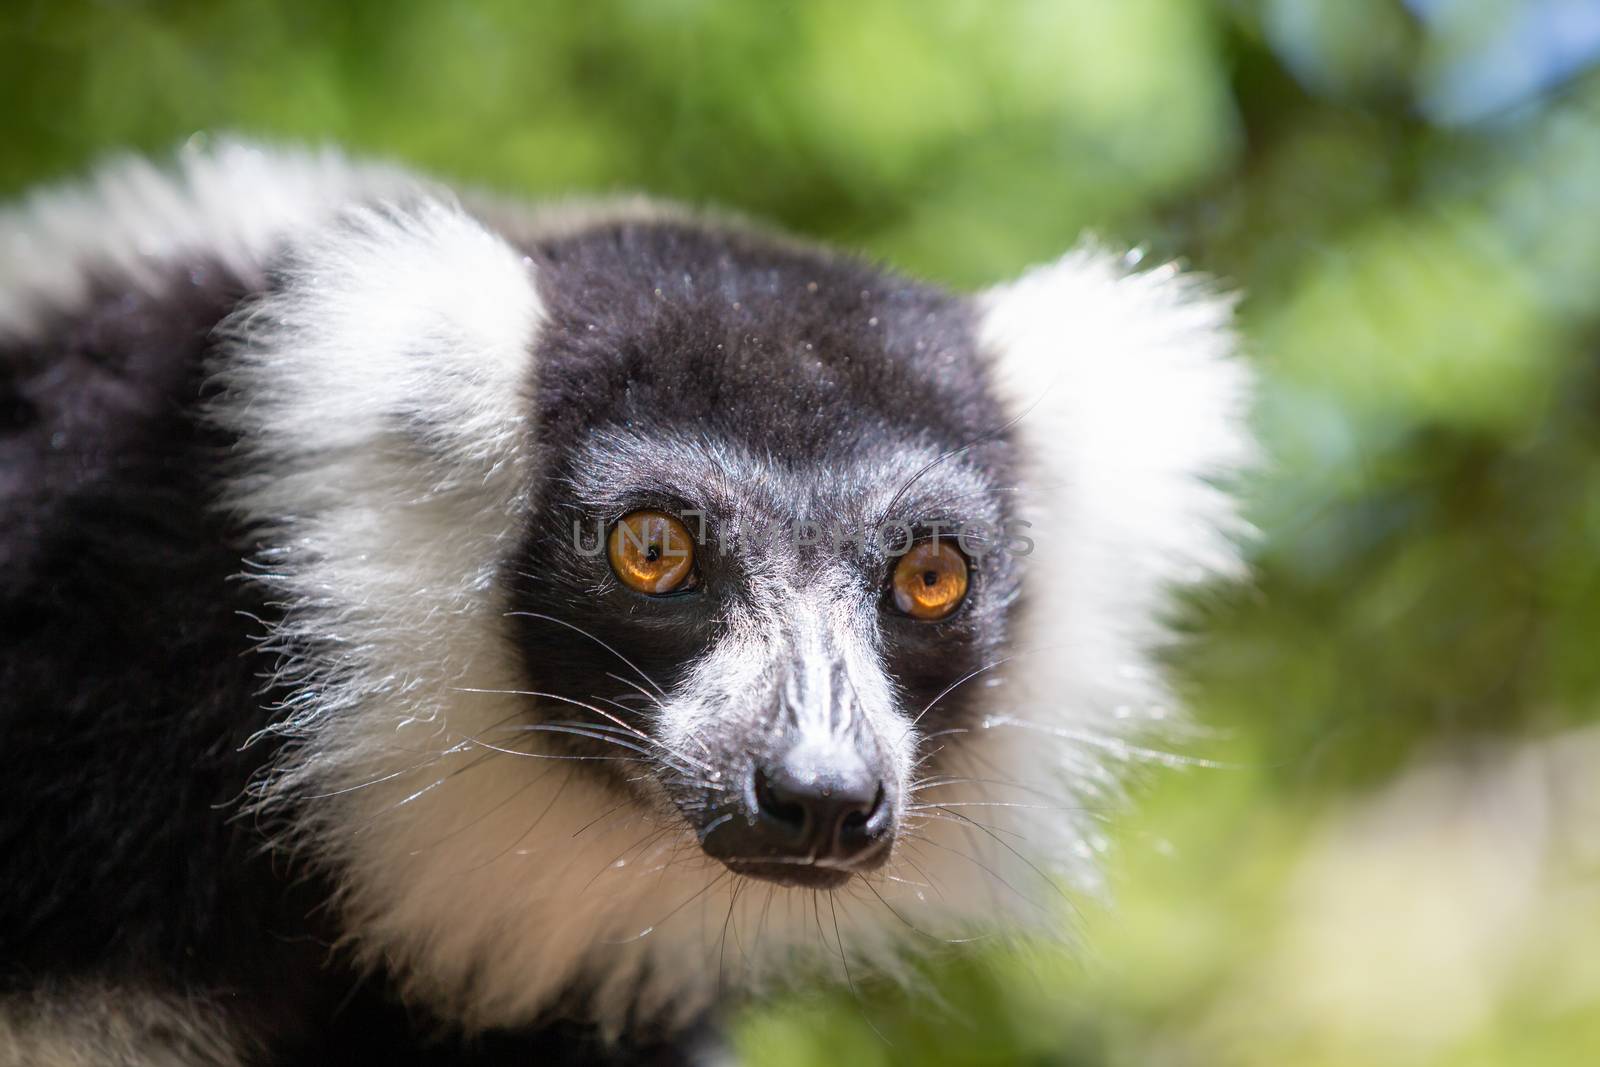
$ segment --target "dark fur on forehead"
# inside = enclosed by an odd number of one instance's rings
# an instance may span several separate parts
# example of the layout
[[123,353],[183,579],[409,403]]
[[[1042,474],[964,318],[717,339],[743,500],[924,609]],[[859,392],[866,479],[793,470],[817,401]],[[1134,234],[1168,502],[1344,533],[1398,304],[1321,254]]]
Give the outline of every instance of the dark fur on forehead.
[[872,267],[859,260],[736,229],[699,228],[676,223],[631,223],[602,227],[540,246],[533,253],[548,317],[538,362],[541,437],[568,446],[580,428],[617,424],[635,426],[665,419],[676,427],[692,426],[782,457],[851,453],[892,427],[897,440],[918,436],[950,448],[998,428],[1005,420],[985,385],[985,364],[973,341],[974,314],[965,299]]
[[[639,677],[621,664],[615,648],[668,691],[723,634],[722,610],[758,588],[762,569],[809,574],[831,562],[855,575],[854,593],[873,612],[894,560],[872,545],[727,547],[720,534],[807,520],[859,532],[886,518],[924,532],[931,523],[979,522],[996,528],[1012,518],[1013,451],[986,359],[974,341],[972,309],[965,299],[845,257],[738,230],[651,223],[608,226],[551,242],[532,251],[547,315],[536,355],[535,420],[544,469],[514,587],[532,686],[572,700],[637,702]],[[950,620],[932,626],[882,611],[878,652],[910,716],[999,653],[1017,588],[1015,561],[996,551],[976,560],[969,602]],[[712,533],[697,554],[705,591],[662,600],[620,588],[602,554],[576,551],[576,527],[591,546],[622,512],[643,506],[703,511]],[[955,693],[925,727],[962,714],[966,693]]]

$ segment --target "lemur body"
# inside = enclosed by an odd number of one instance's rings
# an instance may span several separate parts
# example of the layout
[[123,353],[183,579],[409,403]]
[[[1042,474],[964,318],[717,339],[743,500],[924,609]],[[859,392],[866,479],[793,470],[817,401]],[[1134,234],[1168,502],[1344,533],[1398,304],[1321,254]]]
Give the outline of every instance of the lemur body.
[[736,991],[812,967],[893,972],[905,956],[982,931],[1059,925],[1058,885],[1092,880],[1099,833],[1084,809],[1104,806],[1133,732],[1170,701],[1150,661],[1168,588],[1233,566],[1231,501],[1213,482],[1247,460],[1244,372],[1231,354],[1227,302],[1168,268],[1144,272],[1090,248],[977,297],[961,296],[750,226],[636,201],[540,210],[458,195],[401,170],[231,143],[185,152],[171,171],[123,161],[85,185],[43,191],[0,218],[0,734],[9,767],[0,794],[0,1061],[221,1064],[331,1061],[357,1053],[416,1063],[510,1054],[674,1058],[699,1020]]

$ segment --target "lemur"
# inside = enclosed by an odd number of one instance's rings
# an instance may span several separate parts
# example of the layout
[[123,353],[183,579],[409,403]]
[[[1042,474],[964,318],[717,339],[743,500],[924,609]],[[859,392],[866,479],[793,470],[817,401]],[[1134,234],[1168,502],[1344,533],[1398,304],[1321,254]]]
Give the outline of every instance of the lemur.
[[860,981],[987,933],[1049,936],[1067,923],[1061,892],[1095,882],[1103,813],[1141,736],[1175,705],[1158,667],[1172,590],[1239,567],[1233,475],[1250,461],[1249,374],[1237,354],[1229,299],[1199,278],[1088,244],[981,293],[961,294],[732,216],[635,198],[528,206],[337,152],[195,142],[164,163],[117,159],[83,182],[39,189],[0,214],[0,1063],[260,1066],[280,1063],[693,1062],[720,1055],[709,1022],[723,1005],[802,975]]

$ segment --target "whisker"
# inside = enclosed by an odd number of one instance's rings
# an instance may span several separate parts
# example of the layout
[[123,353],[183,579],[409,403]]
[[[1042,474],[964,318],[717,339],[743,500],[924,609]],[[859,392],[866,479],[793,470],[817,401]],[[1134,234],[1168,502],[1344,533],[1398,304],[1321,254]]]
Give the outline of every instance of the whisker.
[[[564,620],[543,613],[520,611],[506,612],[506,616],[518,616],[543,620],[568,628],[591,640],[613,654],[627,666],[634,671],[664,699],[666,695],[665,690],[632,661],[597,636],[582,628]],[[534,576],[524,574],[523,577],[534,580]]]
[[911,838],[919,843],[948,851],[980,868],[1001,885],[1008,889],[1020,899],[1029,904],[1045,915],[1050,915],[1050,910],[1021,891],[1009,881],[988,865],[959,849],[919,834]]
[[599,724],[566,720],[557,720],[543,723],[521,724],[500,728],[504,732],[545,733],[567,734],[619,746],[648,758],[637,761],[648,764],[659,763],[681,776],[683,780],[695,787],[724,792],[727,787],[709,776],[697,776],[690,768],[679,765],[663,753],[653,753],[635,743],[629,733]]
[[503,732],[524,733],[548,733],[582,737],[587,739],[615,745],[645,756],[651,756],[649,750],[632,742],[626,738],[603,732],[586,724],[567,721],[553,721],[533,724],[523,724],[503,728]]
[[831,893],[828,898],[840,959],[849,988],[855,997],[863,1019],[871,1030],[889,1047],[894,1047],[870,1017],[866,1010],[866,1004],[857,988],[850,970],[846,952],[842,943],[835,896]]
[[996,778],[953,776],[934,776],[912,785],[907,791],[909,795],[914,795],[933,789],[962,784],[985,785],[1017,790],[1049,801],[1065,810],[1110,810],[1109,808],[1091,809],[1079,806],[1075,800],[1053,794],[1023,783],[1008,779]]
[[404,776],[434,764],[451,750],[447,749],[443,752],[433,756],[412,766],[395,771],[349,786],[321,793],[308,795],[304,799],[315,800],[327,799],[344,795],[375,786]]
[[573,838],[577,838],[599,822],[617,811],[628,803],[627,801],[622,801],[601,813],[593,819],[586,823],[573,833]]
[[731,875],[732,871],[724,871],[666,914],[663,918],[647,927],[635,936],[619,940],[604,940],[600,943],[615,945],[628,944],[640,940],[670,920],[684,908],[716,886]]
[[752,948],[753,952],[759,960],[759,950],[762,939],[766,931],[771,909],[771,905],[777,894],[778,885],[770,885],[766,899],[763,904],[760,918],[757,924],[756,937]]
[[552,795],[548,803],[522,833],[498,853],[479,864],[467,869],[466,873],[472,873],[492,865],[511,852],[527,839],[556,805],[572,778],[572,771],[569,769],[561,784]]
[[[947,945],[965,944],[987,939],[997,935],[992,934],[976,935],[970,938],[952,939],[940,937],[922,929],[905,917],[886,899],[868,879],[861,879],[862,884],[874,895],[893,916],[914,932],[930,940]],[[906,881],[902,879],[892,878],[896,881]],[[905,883],[909,884],[920,885],[923,883]]]
[[669,831],[670,827],[660,826],[648,832],[641,838],[625,848],[610,861],[598,869],[584,887],[585,892],[608,870],[614,869],[617,863],[621,861],[631,852],[642,847],[647,847],[657,841]]
[[[448,832],[437,839],[410,852],[409,855],[416,856],[429,849],[437,847],[446,841],[480,823],[515,800],[536,785],[543,781],[554,768],[547,769],[521,785],[503,800],[491,806],[461,826]],[[488,753],[482,758],[487,758],[494,753]]]
[[[493,758],[498,753],[485,751],[426,785],[409,794],[397,802],[382,809],[353,830],[352,834],[363,834],[385,816],[414,801],[453,778],[470,770]],[[451,754],[463,751],[469,746],[463,742],[442,749],[429,760],[416,766],[412,771],[436,764]],[[506,718],[499,721],[504,724]]]
[[986,718],[984,727],[1013,727],[1031,730],[1045,735],[1088,744],[1125,757],[1136,757],[1170,767],[1199,767],[1209,769],[1240,770],[1243,766],[1197,757],[1187,756],[1132,743],[1120,738],[1102,736],[1091,731],[1059,726],[1049,726],[1020,719],[1010,715],[999,715]]
[[629,734],[649,744],[654,745],[675,758],[685,761],[708,773],[710,768],[688,756],[677,752],[610,713],[594,706],[567,696],[543,691],[487,689],[464,687],[457,687],[456,691],[465,692],[523,696],[553,700],[583,709],[600,716]]
[[[936,821],[955,822],[959,821],[954,813],[940,814],[928,811],[922,811],[918,813],[921,818]],[[1003,828],[992,827],[987,824],[973,822],[976,825],[991,832],[1005,833],[1021,840],[1026,840],[1026,836],[1019,831]]]
[[913,720],[911,725],[915,727],[930,710],[953,691],[970,680],[1020,657],[1024,653],[1019,653],[1015,655],[1008,656],[984,665],[970,672],[949,685],[929,702]]
[[659,707],[663,704],[660,697],[646,689],[637,682],[616,673],[608,671],[605,676],[631,687],[638,692],[634,694],[628,694],[618,699],[644,699],[654,707]]
[[998,843],[1026,865],[1047,884],[1070,906],[1077,912],[1077,905],[1063,889],[1057,884],[1056,880],[1048,875],[1031,860],[998,836],[995,831],[986,825],[958,812],[949,812],[954,818],[970,824],[986,833]]
[[725,954],[729,925],[732,920],[740,891],[744,883],[743,879],[735,878],[733,882],[733,890],[730,896],[729,908],[723,922],[718,951],[718,997],[719,1001],[723,1000],[722,993],[724,986],[725,964]]
[[944,901],[945,898],[941,888],[928,874],[923,868],[902,851],[897,857],[897,862],[902,862],[908,865],[926,880],[926,885],[930,888]]
[[[602,761],[648,763],[654,762],[650,758],[590,755],[572,755],[521,751],[498,746],[469,735],[461,735],[466,741],[492,751],[503,754],[527,758],[578,761]],[[530,724],[526,729],[530,732],[543,732],[572,733],[576,731],[547,727],[543,724]],[[615,740],[596,735],[595,740]]]
[[947,746],[942,745],[925,753],[912,764],[911,771],[916,772],[926,763],[936,758],[941,752],[945,751]]
[[[638,714],[636,709],[630,708],[616,700],[594,694],[589,698],[611,705],[626,714]],[[691,735],[690,739],[700,746],[707,756],[711,756],[711,749],[702,738],[697,735]],[[689,759],[686,755],[678,753],[661,742],[655,741],[666,751],[673,752],[682,758]],[[658,700],[653,706],[660,707]]]
[[1101,813],[1098,809],[1092,809],[1079,806],[1048,805],[998,801],[949,801],[940,803],[911,804],[906,806],[907,811],[923,811],[935,808],[983,807],[996,808],[1014,808],[1018,809],[1096,814]]
[[891,874],[885,872],[877,876],[885,880],[899,884],[913,886],[918,888],[931,889],[933,888],[930,884],[914,880]]

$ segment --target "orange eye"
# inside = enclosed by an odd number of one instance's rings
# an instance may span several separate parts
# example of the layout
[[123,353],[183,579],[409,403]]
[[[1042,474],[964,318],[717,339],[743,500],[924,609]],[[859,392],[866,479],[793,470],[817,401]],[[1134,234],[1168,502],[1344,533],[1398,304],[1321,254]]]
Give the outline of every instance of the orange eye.
[[968,589],[968,569],[964,556],[949,543],[937,539],[916,544],[898,560],[893,573],[893,597],[898,610],[914,618],[931,621],[947,617],[960,605]]
[[659,511],[639,510],[626,515],[615,524],[609,538],[608,553],[613,571],[626,586],[639,592],[658,595],[692,587],[694,580],[694,545],[688,531],[677,518]]

